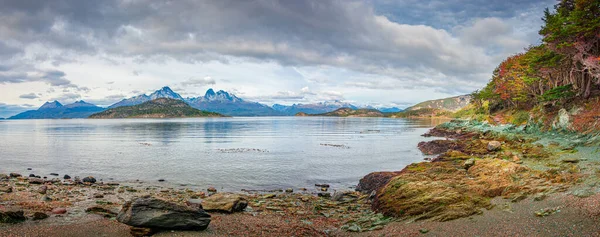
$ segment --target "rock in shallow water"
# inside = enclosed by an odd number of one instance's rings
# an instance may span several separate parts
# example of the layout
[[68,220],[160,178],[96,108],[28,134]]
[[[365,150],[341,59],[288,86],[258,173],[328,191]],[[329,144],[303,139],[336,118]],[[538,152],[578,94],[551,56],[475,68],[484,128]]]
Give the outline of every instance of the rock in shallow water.
[[238,194],[228,193],[217,193],[203,200],[202,205],[205,211],[226,212],[231,213],[236,212],[241,212],[246,208],[248,204],[247,200]]
[[96,181],[96,179],[94,177],[90,176],[84,178],[81,180],[85,183],[95,183]]
[[171,230],[203,230],[207,228],[210,222],[210,215],[203,210],[179,205],[151,197],[147,196],[126,202],[117,216],[117,220],[122,223],[132,226],[145,228]]

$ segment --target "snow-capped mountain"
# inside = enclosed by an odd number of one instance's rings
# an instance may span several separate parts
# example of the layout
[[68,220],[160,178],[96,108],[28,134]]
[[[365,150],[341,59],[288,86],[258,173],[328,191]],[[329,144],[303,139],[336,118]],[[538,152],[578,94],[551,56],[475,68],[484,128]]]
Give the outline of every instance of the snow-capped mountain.
[[165,86],[149,95],[144,94],[136,96],[126,99],[124,99],[108,107],[109,108],[114,108],[124,106],[129,106],[136,105],[152,100],[159,98],[167,98],[183,100],[185,99],[180,95],[169,88],[169,87]]
[[284,115],[266,105],[255,102],[248,102],[232,94],[222,90],[216,92],[212,89],[208,89],[204,96],[191,98],[187,98],[186,101],[189,105],[197,109],[219,113],[230,116],[279,116]]

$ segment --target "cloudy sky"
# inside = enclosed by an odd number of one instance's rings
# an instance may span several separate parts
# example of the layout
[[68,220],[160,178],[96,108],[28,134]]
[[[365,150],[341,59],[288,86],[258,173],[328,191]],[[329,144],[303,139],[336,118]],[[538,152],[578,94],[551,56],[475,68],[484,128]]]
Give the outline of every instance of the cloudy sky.
[[183,0],[169,1],[119,0],[86,1],[76,0],[0,0],[0,118],[25,109],[38,107],[46,101],[55,100],[65,103],[82,100],[102,105],[109,105],[125,97],[151,92],[163,86],[169,86],[184,96],[201,96],[209,88],[231,91],[241,98],[271,104],[307,103],[330,100],[341,100],[363,105],[395,106],[404,107],[425,100],[469,93],[485,84],[496,66],[504,58],[540,41],[537,32],[540,28],[543,9],[552,6],[556,1],[496,0],[393,0],[337,1],[321,0],[293,1],[257,0],[241,1]]

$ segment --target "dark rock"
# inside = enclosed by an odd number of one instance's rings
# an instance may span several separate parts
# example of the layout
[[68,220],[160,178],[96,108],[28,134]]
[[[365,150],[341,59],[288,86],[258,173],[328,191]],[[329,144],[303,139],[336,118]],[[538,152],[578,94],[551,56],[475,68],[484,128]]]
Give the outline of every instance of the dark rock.
[[5,211],[0,211],[0,223],[17,223],[25,221],[27,219],[24,215],[24,212],[21,210],[3,210]]
[[56,215],[65,214],[67,213],[67,209],[65,208],[55,208],[51,211],[52,213],[53,214],[58,214]]
[[32,168],[27,168],[27,170],[32,170]]
[[33,220],[40,220],[45,219],[49,217],[46,213],[40,212],[35,212],[32,217]]
[[40,178],[32,178],[28,179],[28,182],[31,184],[43,184],[44,182],[44,180]]
[[164,182],[166,180],[164,179],[158,179],[158,182]]
[[329,198],[331,197],[331,194],[327,192],[320,192],[319,194],[318,192],[318,197]]
[[241,212],[247,207],[248,203],[246,199],[239,194],[227,193],[218,193],[204,199],[202,203],[203,208],[207,211],[222,212],[232,213],[235,212]]
[[328,188],[331,186],[328,184],[315,184],[316,187],[321,187]]
[[123,206],[117,217],[117,221],[131,226],[156,229],[175,230],[203,230],[207,228],[210,222],[210,215],[203,210],[190,207],[182,206],[147,196],[126,202]]
[[95,195],[94,193],[94,198],[104,198],[104,195],[100,193],[96,193]]
[[210,187],[206,189],[208,190],[206,191],[211,192],[217,192],[217,189],[214,187]]
[[370,193],[378,190],[385,186],[392,178],[397,176],[400,172],[374,172],[367,175],[360,180],[359,183],[356,188],[356,191],[359,191],[363,193]]
[[63,179],[67,180],[71,179],[71,176],[67,175],[65,175],[64,174]]
[[29,177],[36,177],[36,175],[34,174],[30,174]]
[[5,180],[10,178],[10,176],[5,174],[1,174],[0,172],[0,180]]
[[44,202],[52,201],[52,199],[47,195],[43,195],[41,199],[41,201],[46,201]]
[[59,176],[59,174],[57,173],[50,173],[51,176]]
[[567,163],[579,163],[580,161],[580,159],[576,158],[565,158],[561,160],[562,162]]
[[96,183],[96,179],[92,176],[89,176],[84,178],[81,180],[85,183]]
[[15,178],[20,177],[23,175],[16,173],[11,173],[9,174],[10,178]]
[[284,191],[288,193],[293,193],[293,189],[291,188],[289,188]]

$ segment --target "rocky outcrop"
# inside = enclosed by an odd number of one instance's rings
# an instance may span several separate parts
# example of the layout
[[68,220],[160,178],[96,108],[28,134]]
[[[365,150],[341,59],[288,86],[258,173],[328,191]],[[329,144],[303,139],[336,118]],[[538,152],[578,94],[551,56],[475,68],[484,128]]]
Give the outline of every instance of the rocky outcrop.
[[149,228],[155,230],[203,230],[207,228],[211,220],[210,215],[201,209],[183,206],[172,203],[151,197],[147,196],[126,202],[118,214],[117,219],[120,222],[134,227],[145,228]]
[[374,172],[367,175],[360,180],[359,183],[356,188],[356,191],[359,191],[363,193],[367,193],[367,194],[380,189],[384,186],[394,177],[400,174],[398,173],[400,172]]
[[431,155],[440,154],[452,149],[454,150],[458,149],[458,145],[455,141],[451,140],[432,140],[434,141],[422,142],[418,143],[418,147],[421,152],[426,155]]
[[223,212],[230,213],[243,211],[247,207],[248,203],[246,199],[239,194],[227,193],[217,193],[203,200],[202,205],[205,211],[214,212]]

